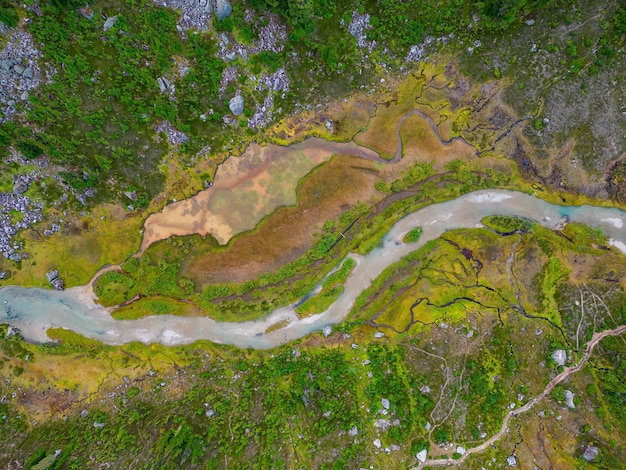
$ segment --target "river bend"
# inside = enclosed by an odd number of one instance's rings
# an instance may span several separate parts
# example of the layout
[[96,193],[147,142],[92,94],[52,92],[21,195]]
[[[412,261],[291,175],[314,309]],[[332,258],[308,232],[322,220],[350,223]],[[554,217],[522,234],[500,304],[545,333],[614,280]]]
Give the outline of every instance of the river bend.
[[[74,287],[61,292],[42,289],[11,286],[0,288],[0,322],[19,328],[23,337],[29,341],[42,342],[50,341],[45,331],[53,327],[67,329],[107,344],[116,345],[137,341],[147,344],[157,342],[167,345],[189,344],[197,340],[203,340],[234,345],[243,348],[268,349],[290,342],[329,325],[338,323],[346,318],[359,294],[386,268],[431,240],[438,238],[448,229],[477,227],[485,216],[494,215],[520,216],[534,220],[546,227],[554,228],[564,216],[572,221],[603,229],[613,246],[626,253],[626,212],[617,209],[588,206],[571,207],[554,205],[530,195],[519,192],[493,189],[472,192],[450,201],[425,207],[405,217],[396,223],[385,237],[381,245],[366,256],[350,254],[358,263],[344,285],[344,292],[324,313],[299,319],[292,306],[277,309],[265,318],[241,323],[217,322],[207,317],[184,317],[168,315],[153,316],[135,320],[114,320],[107,310],[97,304],[90,286]],[[423,232],[419,242],[410,244],[402,243],[403,235],[416,226],[422,227]],[[285,327],[265,334],[266,328],[282,321]]]

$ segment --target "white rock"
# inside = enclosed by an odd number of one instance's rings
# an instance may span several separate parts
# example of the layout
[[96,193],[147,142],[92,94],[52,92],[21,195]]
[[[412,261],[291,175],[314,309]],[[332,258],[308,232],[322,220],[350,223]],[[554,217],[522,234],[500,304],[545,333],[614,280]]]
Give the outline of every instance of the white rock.
[[240,95],[235,95],[229,102],[229,108],[232,113],[236,116],[242,114],[244,110],[245,105],[243,97]]
[[417,453],[416,456],[417,460],[422,463],[426,461],[427,457],[427,449],[423,449],[423,450]]
[[559,349],[553,352],[551,356],[553,360],[557,363],[558,366],[561,366],[566,365],[565,364],[567,357],[565,350]]
[[383,398],[381,399],[381,403],[384,409],[388,410],[390,405],[389,399]]
[[591,461],[595,459],[599,453],[599,451],[598,447],[592,446],[587,446],[583,454],[583,458],[587,461]]
[[507,456],[507,461],[508,465],[512,467],[516,465],[516,460],[515,456],[509,456],[508,458]]
[[328,325],[323,328],[322,332],[325,338],[332,334],[332,327],[329,325]]
[[107,18],[103,26],[104,31],[107,31],[114,26],[118,18],[117,14],[116,16],[114,16]]
[[466,449],[462,446],[457,446],[456,450],[456,454],[457,453],[461,455],[464,455],[466,453]]
[[381,448],[382,444],[380,440],[381,439],[375,439],[373,442],[373,443],[377,448]]
[[565,390],[565,397],[568,408],[573,409],[575,408],[574,399],[574,394],[573,392],[569,390]]
[[374,334],[374,338],[381,338],[385,336],[386,335],[382,332],[377,332]]

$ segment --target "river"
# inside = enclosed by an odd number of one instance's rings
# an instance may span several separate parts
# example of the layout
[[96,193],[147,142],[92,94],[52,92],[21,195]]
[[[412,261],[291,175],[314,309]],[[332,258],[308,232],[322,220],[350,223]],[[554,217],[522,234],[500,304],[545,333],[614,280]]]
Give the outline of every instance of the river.
[[[451,229],[476,227],[486,215],[514,215],[529,218],[548,228],[554,228],[563,217],[597,228],[602,228],[614,247],[626,253],[626,212],[617,209],[588,206],[571,207],[554,205],[533,196],[519,192],[495,189],[472,192],[450,201],[425,207],[405,217],[396,223],[385,237],[381,245],[366,256],[350,254],[358,263],[344,285],[344,293],[323,313],[299,319],[292,306],[277,309],[264,319],[238,323],[218,322],[205,317],[181,317],[169,315],[154,316],[136,320],[114,320],[108,311],[95,303],[95,298],[89,286],[74,287],[62,292],[11,286],[0,288],[0,322],[19,328],[24,338],[30,341],[41,342],[49,341],[45,331],[50,327],[65,328],[107,344],[116,345],[137,341],[147,344],[157,342],[167,345],[189,344],[197,340],[209,340],[213,342],[230,344],[243,348],[269,349],[289,342],[345,319],[359,294],[386,268],[420,247]],[[402,243],[403,235],[418,225],[424,230],[418,242],[410,244]],[[283,321],[284,327],[266,334],[266,328]]]

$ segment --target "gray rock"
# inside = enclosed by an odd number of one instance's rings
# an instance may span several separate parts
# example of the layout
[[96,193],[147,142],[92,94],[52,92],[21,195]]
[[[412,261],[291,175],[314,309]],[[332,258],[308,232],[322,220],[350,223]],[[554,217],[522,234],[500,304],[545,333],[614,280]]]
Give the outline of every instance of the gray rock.
[[123,193],[125,194],[124,195],[133,202],[137,200],[137,196],[136,191],[130,192],[131,191],[127,191]]
[[16,194],[22,194],[28,190],[30,182],[30,178],[26,177],[26,178],[22,177],[25,175],[21,175],[18,177],[14,178],[13,187],[13,192]]
[[383,431],[386,431],[391,426],[391,422],[389,420],[385,419],[376,419],[374,423],[374,427]]
[[64,281],[60,278],[57,277],[57,278],[51,281],[50,283],[56,291],[63,291],[64,289]]
[[417,453],[416,456],[417,460],[422,463],[426,461],[427,457],[427,449],[423,449],[423,450]]
[[377,446],[375,447],[380,448],[382,446],[382,442],[378,438],[373,441],[374,446]]
[[553,352],[551,356],[553,360],[557,363],[558,366],[562,366],[565,364],[567,357],[565,350],[559,349]]
[[22,76],[26,79],[31,79],[34,77],[34,73],[32,68],[30,67],[29,67],[25,69]]
[[215,9],[215,15],[217,16],[218,20],[222,20],[230,16],[232,12],[232,7],[230,3],[226,0],[216,0]]
[[355,426],[348,431],[348,435],[352,437],[354,437],[358,435],[359,433],[358,428]]
[[514,456],[511,456],[507,457],[507,464],[511,467],[515,466],[516,464],[516,457]]
[[584,449],[583,457],[586,461],[590,462],[592,461],[598,456],[599,452],[599,448],[595,446],[587,446],[585,450]]
[[0,271],[0,280],[2,280],[8,278],[9,274],[7,271]]
[[59,273],[58,270],[54,269],[46,273],[46,277],[49,282],[55,290],[61,291],[64,290],[64,281],[59,277]]
[[535,24],[535,20],[534,19],[530,19],[525,22],[527,26],[533,26]]
[[243,97],[240,95],[235,95],[229,102],[229,108],[232,113],[236,116],[242,114],[244,110],[245,103]]
[[459,455],[464,455],[466,453],[466,449],[462,446],[457,446],[456,449],[456,453],[461,454]]
[[565,396],[566,403],[568,407],[568,408],[573,409],[575,408],[574,399],[574,394],[573,392],[569,390],[565,390],[564,394]]
[[116,16],[108,17],[103,26],[103,28],[105,32],[112,28],[115,24],[118,18],[117,14]]
[[164,82],[162,77],[158,77],[160,78],[157,78],[157,83],[159,87],[159,89],[161,93],[165,92],[167,88]]
[[29,96],[29,92],[28,91],[24,91],[20,96],[20,98],[23,102],[24,101],[28,100]]
[[332,327],[329,325],[328,325],[323,328],[322,332],[325,338],[331,335],[333,330],[332,331]]
[[105,423],[98,422],[94,422],[94,424],[93,424],[95,428],[103,428],[105,425]]
[[15,65],[13,68],[14,73],[19,74],[17,75],[21,75],[23,74],[25,69],[20,65]]
[[389,399],[383,398],[381,399],[381,403],[384,409],[388,410],[390,405]]
[[1,66],[4,71],[9,71],[12,65],[13,65],[13,61],[8,59],[3,59],[1,62]]

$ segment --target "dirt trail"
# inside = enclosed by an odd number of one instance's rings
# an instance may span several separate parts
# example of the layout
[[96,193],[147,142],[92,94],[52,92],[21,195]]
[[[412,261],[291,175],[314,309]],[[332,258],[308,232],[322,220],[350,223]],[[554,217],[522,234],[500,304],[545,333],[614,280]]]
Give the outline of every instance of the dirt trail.
[[549,394],[555,386],[562,382],[572,374],[580,370],[588,359],[599,341],[608,336],[617,336],[626,332],[626,324],[617,328],[594,333],[592,339],[587,343],[584,356],[576,365],[566,368],[549,382],[545,389],[536,397],[521,407],[510,411],[506,414],[499,432],[494,435],[482,444],[478,446],[468,449],[464,455],[458,459],[449,458],[447,459],[428,459],[418,465],[414,470],[423,468],[427,466],[456,466],[465,461],[470,456],[482,452],[488,448],[507,432],[510,420],[528,411]]

